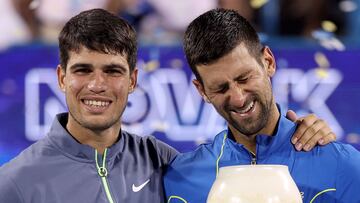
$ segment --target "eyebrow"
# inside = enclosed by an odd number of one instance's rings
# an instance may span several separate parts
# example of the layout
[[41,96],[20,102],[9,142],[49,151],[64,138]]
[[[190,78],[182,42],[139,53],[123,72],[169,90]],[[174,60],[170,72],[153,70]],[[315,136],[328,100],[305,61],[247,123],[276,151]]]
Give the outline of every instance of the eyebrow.
[[119,69],[123,72],[127,72],[127,68],[121,64],[113,63],[105,65],[105,68],[108,69]]
[[226,86],[227,85],[226,81],[225,83],[218,83],[216,84],[212,83],[212,84],[208,86],[208,89],[211,91],[217,91],[217,90],[222,88]]
[[[110,63],[112,64],[107,64],[103,66],[103,68],[108,69],[119,69],[123,72],[127,72],[127,70],[122,64]],[[93,66],[92,64],[84,63],[76,63],[74,64],[68,69],[73,70],[77,68],[92,68]]]
[[69,69],[72,70],[73,70],[80,67],[87,68],[89,68],[94,67],[90,64],[86,63],[76,63],[72,65],[72,67],[71,65]]
[[[212,91],[215,91],[220,88],[226,87],[227,83],[226,81],[225,83],[219,82],[215,82],[215,85],[214,82],[212,82],[211,85],[208,86],[208,89]],[[240,80],[247,76],[251,73],[251,70],[248,70],[244,72],[234,78],[233,80]]]
[[250,74],[251,70],[247,70],[249,71],[246,71],[235,77],[234,80],[244,79],[243,78]]

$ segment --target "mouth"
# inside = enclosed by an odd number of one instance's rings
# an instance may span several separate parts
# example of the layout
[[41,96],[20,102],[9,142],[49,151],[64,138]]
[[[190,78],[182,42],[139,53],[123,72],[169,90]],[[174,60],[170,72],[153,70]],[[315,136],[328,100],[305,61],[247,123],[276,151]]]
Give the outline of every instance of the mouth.
[[229,111],[233,114],[236,114],[240,116],[246,116],[250,114],[250,113],[254,111],[255,107],[255,101],[251,101],[251,102],[247,104],[243,107],[240,109],[233,109]]
[[86,105],[92,107],[97,107],[102,108],[100,107],[105,107],[109,106],[111,102],[109,101],[94,100],[82,99],[82,102]]
[[103,99],[95,98],[88,99],[90,98],[86,99],[81,99],[82,103],[83,104],[85,105],[85,109],[89,112],[97,114],[102,113],[104,113],[110,106],[112,102],[113,101]]

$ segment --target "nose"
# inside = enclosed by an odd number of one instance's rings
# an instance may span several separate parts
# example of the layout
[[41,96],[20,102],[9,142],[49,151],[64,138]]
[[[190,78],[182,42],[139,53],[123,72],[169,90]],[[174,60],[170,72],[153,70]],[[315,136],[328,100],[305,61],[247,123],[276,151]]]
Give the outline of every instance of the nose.
[[239,107],[243,107],[244,104],[245,106],[246,98],[246,94],[243,88],[238,84],[234,84],[230,86],[228,91],[227,92],[227,99],[228,103],[230,106]]
[[103,73],[98,72],[94,72],[92,75],[88,84],[88,89],[91,91],[95,93],[100,93],[105,91],[106,89],[106,80],[104,75],[103,74]]

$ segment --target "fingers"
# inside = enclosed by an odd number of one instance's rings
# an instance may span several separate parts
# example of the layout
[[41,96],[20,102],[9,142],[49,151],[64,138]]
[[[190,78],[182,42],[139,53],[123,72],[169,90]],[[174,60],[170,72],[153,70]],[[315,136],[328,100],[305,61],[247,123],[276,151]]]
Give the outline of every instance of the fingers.
[[[299,142],[306,130],[314,124],[317,119],[317,117],[313,114],[311,114],[303,118],[297,122],[299,124],[296,131],[295,132],[291,140],[292,142],[296,147],[296,149],[301,150],[304,145],[303,144],[307,143],[305,142]],[[304,139],[305,138],[301,139],[304,140]]]
[[326,145],[330,143],[331,142],[336,141],[336,136],[331,130],[330,128],[330,133],[322,137],[317,143],[317,144],[322,145]]
[[286,114],[286,118],[287,118],[293,122],[295,122],[297,119],[297,115],[294,111],[290,110],[288,110]]
[[[328,134],[332,133],[330,128],[328,128],[325,122],[321,120],[317,120],[309,129],[305,131],[303,138],[304,137],[303,143],[304,142],[303,147],[304,145],[303,150],[306,151],[310,151],[318,142],[323,143],[325,142],[323,138],[326,137],[327,137]],[[307,141],[305,140],[308,138],[309,138]],[[317,132],[314,131],[318,130],[317,131]],[[302,142],[302,140],[299,141]]]
[[325,145],[332,141],[336,140],[336,138],[335,134],[331,131],[330,127],[326,124],[326,122],[318,118],[313,114],[311,114],[304,118],[299,123],[298,129],[296,131],[292,139],[292,143],[295,144],[295,148],[300,151],[301,150],[310,151],[316,144]]

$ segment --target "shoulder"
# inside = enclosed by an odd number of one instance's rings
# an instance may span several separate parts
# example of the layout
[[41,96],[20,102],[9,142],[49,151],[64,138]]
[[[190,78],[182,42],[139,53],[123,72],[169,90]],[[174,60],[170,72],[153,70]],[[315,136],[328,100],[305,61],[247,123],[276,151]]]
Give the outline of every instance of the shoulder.
[[160,140],[157,139],[153,136],[140,136],[125,131],[121,132],[125,142],[125,146],[135,153],[139,153],[144,155],[145,156],[149,156],[155,158],[160,158],[163,163],[166,164],[172,160],[174,159],[174,158],[178,153],[178,151],[169,145]]
[[195,150],[189,152],[183,153],[178,154],[175,159],[171,162],[171,166],[174,167],[181,166],[185,166],[184,164],[205,161],[208,159],[210,159],[215,158],[214,153],[212,146],[213,143],[205,143],[207,144],[202,144],[198,146]]
[[317,165],[321,165],[324,167],[329,166],[336,166],[340,168],[353,167],[357,168],[360,167],[360,152],[350,145],[339,142],[333,142],[323,146],[317,146],[309,152],[296,152],[297,156],[297,161],[306,160],[308,161],[313,160],[318,160],[313,164]]
[[36,142],[25,149],[18,155],[7,163],[6,163],[1,167],[0,168],[0,174],[2,175],[6,174],[9,175],[13,174],[20,173],[22,172],[23,168],[31,168],[32,166],[36,166],[42,162],[44,157],[49,153],[53,150],[50,146],[48,141],[46,138]]
[[342,170],[353,170],[357,171],[359,175],[357,176],[360,182],[360,152],[352,146],[348,144],[338,143],[340,142],[335,142],[330,144],[328,145],[331,145],[324,149],[326,149],[331,150],[327,148],[333,147],[331,149],[335,155],[339,164],[339,168]]
[[0,171],[0,179],[1,177],[0,186],[0,199],[4,202],[8,202],[17,203],[24,202],[24,199],[19,188],[16,183],[16,182],[13,181],[12,178],[4,174]]
[[217,160],[220,150],[217,149],[222,147],[215,139],[213,143],[203,144],[193,151],[181,154],[178,155],[170,164],[165,172],[164,179],[165,193],[169,202],[179,202],[179,200],[185,200],[188,202],[205,202],[209,190],[216,176]]
[[171,164],[172,167],[183,166],[188,163],[193,164],[191,163],[196,163],[207,162],[210,160],[218,159],[217,158],[221,152],[221,149],[224,142],[227,137],[227,133],[226,129],[215,136],[214,140],[210,143],[205,143],[200,145],[194,150],[186,153],[182,153],[177,156]]
[[[318,152],[326,156],[330,156],[336,158],[339,162],[340,160],[345,161],[356,160],[360,160],[360,152],[352,146],[352,145],[339,142],[332,142],[327,145],[323,146],[318,146],[313,150],[316,152]],[[358,164],[360,165],[360,161]]]
[[[327,168],[327,172],[332,171],[335,176],[335,178],[341,182],[347,182],[350,178],[351,182],[357,181],[357,185],[360,186],[360,152],[351,145],[338,142],[332,142],[327,145],[323,146],[318,146],[313,149],[310,153],[302,153],[302,156],[313,157],[311,158],[317,162],[312,163],[321,168]],[[358,173],[359,175],[353,175]]]
[[360,152],[352,146],[348,144],[344,144],[335,142],[328,145],[331,145],[324,149],[331,150],[336,158],[337,165],[336,174],[336,190],[337,198],[345,202],[360,202],[360,195],[358,191],[360,187]]
[[151,148],[163,149],[165,150],[176,151],[174,148],[169,145],[158,139],[153,136],[139,136],[135,134],[130,133],[125,131],[123,131],[122,134],[126,140],[127,144],[132,144],[140,147]]
[[6,163],[0,167],[0,199],[6,202],[23,202],[18,198],[22,198],[21,191],[27,187],[31,187],[32,182],[31,180],[35,177],[37,177],[38,172],[42,170],[43,164],[46,158],[46,154],[48,154],[50,150],[45,140],[40,140],[30,146],[24,150],[17,156],[13,159]]
[[165,180],[169,180],[169,181],[177,179],[183,176],[194,176],[193,178],[195,179],[202,174],[206,174],[206,176],[201,176],[203,177],[215,175],[216,170],[217,160],[221,153],[222,147],[223,142],[225,142],[226,136],[226,130],[216,135],[212,143],[202,144],[193,151],[185,153],[179,154],[170,164],[165,174]]

